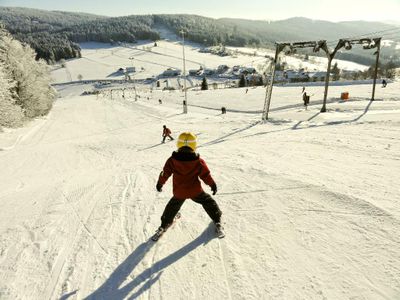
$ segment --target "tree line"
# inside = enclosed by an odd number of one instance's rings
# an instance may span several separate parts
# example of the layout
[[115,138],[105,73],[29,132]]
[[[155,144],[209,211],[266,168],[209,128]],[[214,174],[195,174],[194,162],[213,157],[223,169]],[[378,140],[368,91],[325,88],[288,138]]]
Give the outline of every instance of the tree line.
[[[45,14],[39,10],[18,10],[5,11],[0,8],[0,20],[16,39],[28,44],[37,52],[37,59],[42,58],[49,62],[54,62],[59,60],[80,57],[80,50],[78,43],[93,41],[105,43],[124,42],[134,43],[138,40],[159,40],[160,36],[155,27],[162,26],[167,28],[179,35],[180,30],[184,29],[187,34],[186,38],[191,41],[207,45],[214,45],[221,44],[235,46],[261,46],[261,40],[255,35],[233,24],[221,22],[217,20],[193,15],[150,15],[109,18],[92,17],[88,19],[86,15],[65,13],[61,16],[58,12],[49,12]],[[52,15],[56,13],[57,18]]]
[[25,45],[15,39],[0,26],[0,127],[14,127],[21,126],[25,121],[39,116],[46,115],[52,107],[53,100],[56,94],[55,90],[50,85],[50,77],[47,63],[43,59],[36,60],[36,53],[29,45]]
[[[275,41],[289,41],[314,40],[315,36],[330,41],[347,36],[355,36],[371,32],[386,30],[393,26],[382,23],[372,22],[343,22],[335,23],[324,21],[317,21],[304,18],[293,18],[274,22],[237,19],[216,19],[193,15],[184,14],[176,15],[167,14],[157,15],[136,15],[113,18],[80,13],[49,11],[21,8],[14,8],[0,7],[0,19],[15,38],[32,46],[37,53],[37,58],[42,58],[49,62],[57,61],[61,59],[80,57],[80,49],[78,43],[93,41],[106,43],[121,42],[133,43],[139,40],[150,40],[155,41],[161,38],[156,28],[161,27],[167,28],[179,36],[181,29],[185,31],[187,40],[209,46],[214,45],[264,47],[274,47]],[[346,59],[356,62],[369,65],[373,59],[370,54],[362,50],[338,54],[338,58]],[[381,51],[382,60],[386,62],[396,53],[396,42],[390,47],[386,46]]]
[[255,46],[260,46],[262,43],[261,39],[254,34],[250,33],[243,28],[227,22],[222,22],[218,20],[195,15],[153,15],[155,24],[162,25],[170,29],[179,36],[182,28],[186,34],[186,38],[191,41],[206,45],[206,46],[222,44],[232,46],[237,46],[237,47],[250,45]]
[[226,22],[221,22],[215,19],[192,15],[150,15],[109,18],[83,14],[54,12],[29,9],[7,8],[0,8],[0,22],[4,23],[6,28],[19,40],[30,45],[37,51],[37,58],[42,58],[49,62],[57,61],[61,59],[80,57],[80,49],[78,43],[93,41],[106,43],[119,42],[126,42],[133,43],[139,40],[159,40],[160,36],[155,27],[162,26],[167,28],[179,35],[179,31],[183,29],[187,32],[186,38],[191,41],[207,45],[214,45],[221,44],[235,46],[258,46],[262,44],[260,38],[237,25]]
[[48,32],[35,32],[37,33],[27,34],[18,33],[13,36],[20,41],[31,46],[36,52],[36,59],[45,59],[49,63],[55,62],[67,58],[74,58],[81,57],[81,49],[79,45],[71,40],[67,35],[58,33],[53,34]]

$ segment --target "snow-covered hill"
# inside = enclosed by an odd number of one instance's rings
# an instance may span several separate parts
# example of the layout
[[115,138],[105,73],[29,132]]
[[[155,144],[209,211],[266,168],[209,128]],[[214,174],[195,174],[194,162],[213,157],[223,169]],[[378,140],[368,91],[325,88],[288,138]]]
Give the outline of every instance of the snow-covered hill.
[[[183,69],[182,52],[182,46],[180,42],[170,37],[170,39],[158,41],[156,48],[153,42],[147,41],[143,41],[137,44],[126,44],[118,46],[111,46],[107,44],[97,43],[85,43],[81,44],[82,50],[82,58],[70,60],[65,63],[65,68],[58,67],[52,73],[54,83],[61,83],[78,80],[80,74],[84,80],[109,79],[125,79],[123,72],[118,72],[119,68],[130,68],[135,67],[137,71],[134,76],[135,79],[143,79],[159,75],[168,68]],[[235,55],[222,57],[213,54],[200,52],[201,46],[191,43],[186,43],[185,48],[186,66],[187,72],[191,69],[199,69],[200,66],[204,68],[216,68],[220,65],[226,65],[231,68],[236,65],[247,67],[253,67],[262,70],[269,61],[266,56],[274,57],[274,51],[265,49],[239,48],[226,47]],[[305,61],[298,57],[287,56],[282,58],[282,61],[287,63],[290,68],[306,68],[309,70],[326,71],[327,63],[327,59],[325,58],[310,56],[309,60]],[[341,60],[333,60],[338,63],[339,68],[346,70],[363,70],[369,67],[363,65]]]
[[[260,123],[265,94],[264,88],[188,91],[189,114],[182,114],[183,95],[180,91],[140,90],[137,102],[130,89],[122,99],[122,88],[111,95],[105,92],[99,95],[81,96],[82,91],[93,89],[90,84],[69,84],[58,86],[60,96],[49,116],[37,120],[18,130],[8,130],[0,135],[0,299],[396,299],[400,298],[400,205],[398,179],[400,164],[400,82],[394,82],[383,88],[377,86],[376,101],[370,103],[371,85],[334,86],[329,89],[328,113],[320,114],[323,87],[305,87],[311,96],[311,104],[306,111],[301,102],[301,87],[274,87],[269,123]],[[206,161],[219,188],[215,198],[221,207],[226,234],[224,239],[216,239],[208,217],[200,206],[189,200],[181,207],[182,218],[155,244],[148,239],[160,224],[160,217],[172,191],[170,180],[161,194],[155,191],[156,180],[165,162],[175,148],[174,142],[160,144],[163,124],[171,128],[174,136],[187,129],[197,134],[200,154]],[[84,77],[109,74],[94,67],[100,62],[111,72],[127,60],[117,58],[126,48],[112,53],[94,48],[86,58],[66,63],[73,77],[85,70]],[[159,61],[151,60],[144,53],[141,59],[157,71],[157,64],[170,65],[179,57],[179,44],[174,52],[161,44],[157,50],[172,56]],[[199,53],[187,50],[189,64],[203,63]],[[347,90],[351,99],[345,102],[339,100],[340,93]],[[61,80],[65,70],[60,69],[53,74]],[[227,106],[228,114],[220,115],[221,106]],[[246,57],[238,57],[244,64]]]

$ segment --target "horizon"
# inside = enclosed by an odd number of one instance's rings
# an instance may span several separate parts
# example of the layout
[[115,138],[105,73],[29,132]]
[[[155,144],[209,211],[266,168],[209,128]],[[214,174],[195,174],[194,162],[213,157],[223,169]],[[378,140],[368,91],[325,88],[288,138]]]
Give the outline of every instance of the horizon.
[[[205,0],[201,3],[186,3],[180,0],[171,0],[167,4],[159,0],[154,0],[150,6],[147,1],[136,1],[134,8],[128,0],[116,0],[112,2],[97,2],[93,0],[88,0],[83,3],[76,0],[68,1],[68,3],[57,3],[47,0],[36,1],[32,0],[0,0],[0,6],[7,7],[15,7],[37,9],[51,11],[62,11],[74,13],[84,13],[112,17],[118,17],[132,15],[165,14],[193,14],[217,19],[222,18],[230,18],[260,21],[278,21],[297,17],[331,22],[358,21],[380,22],[400,23],[397,13],[400,9],[400,2],[393,0],[383,0],[377,5],[375,1],[369,0],[349,2],[345,0],[337,0],[335,6],[328,10],[329,2],[325,0],[321,1],[307,0],[300,3],[294,0],[287,0],[285,7],[291,7],[290,11],[284,8],[276,0],[265,3],[261,0],[255,0],[250,7],[238,0],[228,1],[224,0],[216,3],[210,0]],[[341,7],[347,7],[347,11],[343,11]]]

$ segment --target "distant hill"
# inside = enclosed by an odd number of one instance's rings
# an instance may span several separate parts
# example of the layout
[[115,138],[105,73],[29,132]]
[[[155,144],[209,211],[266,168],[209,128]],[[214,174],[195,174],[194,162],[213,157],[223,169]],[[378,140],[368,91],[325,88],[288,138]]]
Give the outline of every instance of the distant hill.
[[385,20],[387,21],[382,21],[386,24],[394,25],[396,26],[400,26],[400,21],[396,20]]
[[359,36],[367,33],[386,30],[394,27],[392,25],[376,22],[355,21],[349,22],[341,22],[335,23],[327,21],[316,20],[300,17],[296,17],[283,20],[271,22],[265,21],[259,21],[240,19],[228,19],[230,18],[219,19],[220,22],[228,23],[245,28],[263,37],[269,37],[269,39],[282,41],[293,40],[315,40],[322,39],[333,40],[353,36]]
[[[232,46],[273,47],[276,41],[293,41],[325,39],[334,44],[339,38],[364,36],[369,33],[384,32],[394,28],[394,26],[386,23],[358,21],[336,23],[297,17],[273,22],[226,18],[216,19],[193,15],[182,14],[178,15],[136,15],[113,18],[82,13],[77,13],[20,8],[0,7],[0,20],[5,26],[17,39],[29,43],[37,51],[38,56],[50,61],[56,61],[62,58],[78,57],[80,53],[79,47],[76,43],[89,41],[108,42],[134,42],[140,39],[158,40],[160,36],[156,29],[160,26],[165,27],[178,34],[181,29],[186,29],[188,40],[206,45],[222,44]],[[364,51],[355,49],[354,51],[341,54],[343,58],[366,64],[372,63],[374,59],[370,54]],[[383,60],[392,58],[396,51],[396,42],[382,52]],[[400,41],[400,25],[396,35],[390,37],[393,41]]]
[[54,11],[48,11],[28,8],[8,7],[0,7],[0,20],[8,31],[17,39],[23,42],[30,44],[37,54],[37,58],[43,58],[49,61],[56,61],[65,58],[72,58],[80,56],[80,47],[61,31],[67,27],[78,25],[84,22],[103,19],[104,21],[108,17],[99,16],[83,13],[77,13]]
[[78,25],[88,21],[99,20],[105,20],[107,17],[84,13],[79,13],[56,11],[49,11],[29,8],[9,7],[0,7],[0,19],[5,25],[8,31],[13,34],[18,33],[28,33],[48,31],[57,31],[69,26]]
[[[391,44],[385,44],[385,48],[381,49],[381,62],[395,61],[400,65],[400,50],[398,46],[400,43],[400,26],[396,26],[389,24],[378,22],[357,21],[337,22],[339,23],[297,17],[284,20],[271,22],[240,19],[228,19],[230,18],[219,19],[219,21],[246,29],[256,35],[256,38],[263,39],[265,44],[272,43],[276,41],[293,41],[316,40],[325,39],[331,47],[336,45],[338,39],[343,38],[380,37],[395,41]],[[366,51],[359,47],[354,47],[353,51],[343,51],[338,53],[336,57],[367,65],[373,64],[375,59],[370,53],[374,51]]]

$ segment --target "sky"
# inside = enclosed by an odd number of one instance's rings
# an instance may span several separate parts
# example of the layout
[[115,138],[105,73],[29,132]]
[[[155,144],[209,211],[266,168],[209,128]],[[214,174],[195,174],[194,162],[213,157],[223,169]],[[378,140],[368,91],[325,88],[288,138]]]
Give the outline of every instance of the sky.
[[352,20],[383,21],[390,20],[400,22],[400,0],[337,0],[333,1],[323,0],[255,0],[249,1],[237,0],[223,1],[207,0],[196,1],[180,0],[96,0],[71,0],[65,1],[43,0],[0,0],[0,6],[26,7],[50,10],[57,10],[81,12],[110,16],[120,16],[136,14],[150,14],[167,13],[176,14],[180,13],[200,15],[215,18],[225,17],[264,20],[279,20],[294,17],[305,17],[318,20],[326,20],[335,22]]

